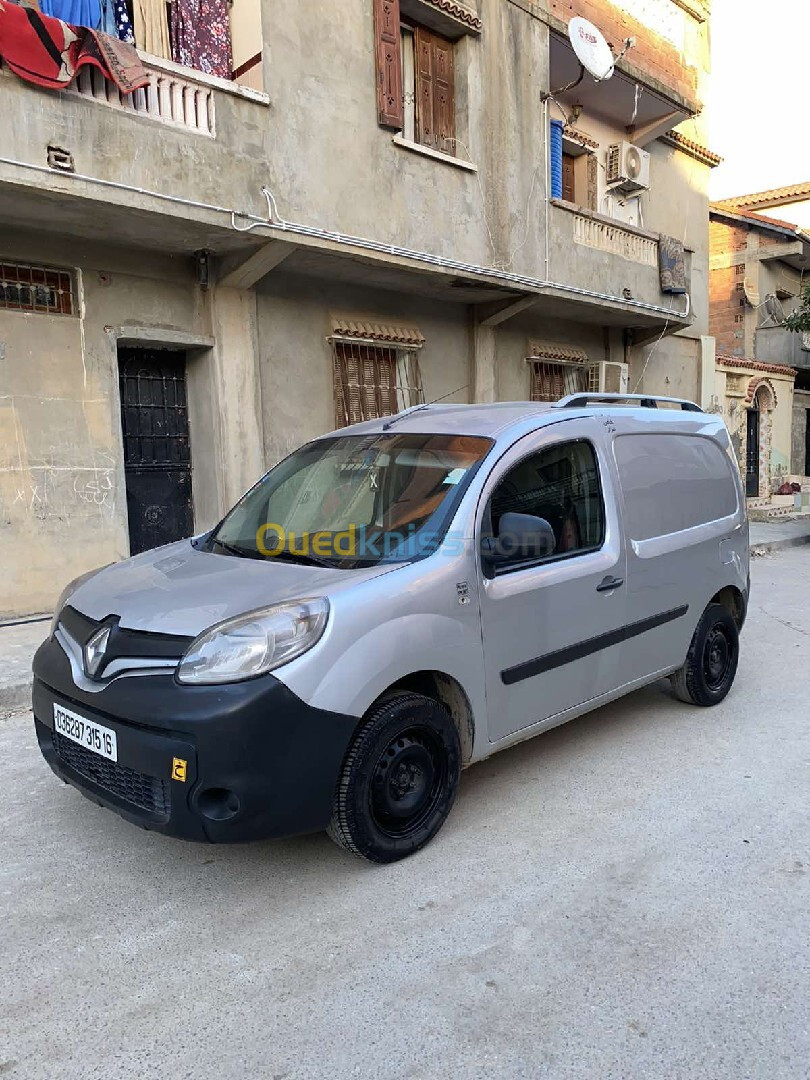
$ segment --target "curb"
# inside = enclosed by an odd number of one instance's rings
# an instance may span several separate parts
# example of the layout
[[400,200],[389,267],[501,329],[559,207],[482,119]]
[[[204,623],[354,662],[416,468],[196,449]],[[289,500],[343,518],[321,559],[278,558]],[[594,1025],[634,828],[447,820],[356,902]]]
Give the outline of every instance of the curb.
[[757,556],[780,550],[794,547],[803,546],[810,543],[810,534],[783,538],[751,544],[750,548],[750,555]]

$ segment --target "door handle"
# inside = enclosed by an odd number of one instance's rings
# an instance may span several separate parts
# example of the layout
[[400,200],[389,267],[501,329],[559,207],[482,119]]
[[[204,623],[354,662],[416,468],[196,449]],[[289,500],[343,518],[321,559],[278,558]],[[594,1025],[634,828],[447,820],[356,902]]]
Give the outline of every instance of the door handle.
[[604,592],[611,591],[623,585],[624,583],[624,579],[620,577],[615,577],[608,575],[602,581],[596,588],[596,592]]

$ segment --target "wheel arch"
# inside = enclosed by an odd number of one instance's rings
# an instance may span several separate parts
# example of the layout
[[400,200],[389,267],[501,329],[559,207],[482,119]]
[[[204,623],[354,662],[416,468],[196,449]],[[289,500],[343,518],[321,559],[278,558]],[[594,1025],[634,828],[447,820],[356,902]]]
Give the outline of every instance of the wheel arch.
[[385,690],[376,700],[374,704],[394,693],[404,691],[415,693],[430,698],[447,708],[457,729],[461,748],[462,766],[469,764],[473,754],[475,735],[475,723],[473,711],[469,698],[460,683],[450,675],[438,670],[419,670],[411,673],[399,679]]
[[741,630],[745,621],[747,604],[745,596],[739,588],[733,585],[727,585],[716,593],[710,600],[710,604],[715,603],[725,607],[734,620],[738,630]]

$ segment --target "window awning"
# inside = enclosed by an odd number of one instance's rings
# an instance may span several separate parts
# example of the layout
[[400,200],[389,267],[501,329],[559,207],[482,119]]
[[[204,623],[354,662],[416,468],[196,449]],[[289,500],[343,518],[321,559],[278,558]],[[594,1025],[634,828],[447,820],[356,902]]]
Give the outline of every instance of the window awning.
[[421,348],[425,343],[425,337],[417,327],[385,324],[340,317],[333,319],[332,337],[358,341],[369,341],[404,347]]
[[482,30],[482,21],[476,12],[456,0],[400,0],[400,8],[402,13],[438,32],[453,38],[465,34],[480,34]]
[[529,345],[528,361],[554,361],[572,363],[589,363],[590,359],[585,351],[576,347],[551,342],[531,341]]

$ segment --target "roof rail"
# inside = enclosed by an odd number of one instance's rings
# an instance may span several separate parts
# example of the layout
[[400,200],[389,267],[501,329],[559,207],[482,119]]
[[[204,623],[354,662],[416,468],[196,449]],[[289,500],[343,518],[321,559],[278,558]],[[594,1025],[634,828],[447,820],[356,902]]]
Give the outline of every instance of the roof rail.
[[682,411],[697,412],[703,412],[702,408],[695,403],[685,399],[655,395],[607,393],[593,393],[581,392],[568,395],[562,398],[551,406],[557,408],[571,408],[587,404],[621,404],[633,402],[639,402],[639,407],[648,408],[657,408],[659,402],[679,405]]

